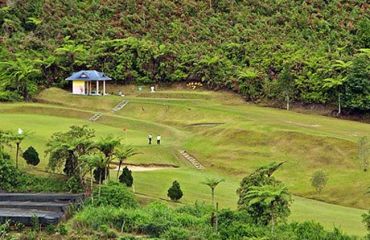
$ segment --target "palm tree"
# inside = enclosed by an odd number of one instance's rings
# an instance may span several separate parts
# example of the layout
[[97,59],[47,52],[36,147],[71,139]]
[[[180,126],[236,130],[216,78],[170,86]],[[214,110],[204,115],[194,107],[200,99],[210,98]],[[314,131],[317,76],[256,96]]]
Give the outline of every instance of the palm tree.
[[[86,166],[90,173],[90,185],[91,193],[93,193],[93,173],[94,169],[99,168],[104,168],[105,166],[104,157],[102,154],[96,153],[97,154],[86,155],[82,155],[79,159],[83,166]],[[100,175],[99,184],[99,195],[100,197],[101,181],[101,177]],[[92,199],[92,203],[93,201],[93,194],[91,195]]]
[[116,149],[114,154],[119,161],[118,169],[117,174],[117,179],[118,179],[121,168],[123,161],[130,157],[131,157],[138,154],[133,147],[129,146],[126,147],[122,145],[121,147]]
[[219,183],[224,182],[224,179],[220,179],[212,178],[210,179],[206,179],[206,181],[202,183],[210,187],[211,189],[212,203],[212,205],[215,209],[215,189],[218,185]]
[[106,166],[104,167],[105,169],[105,176],[109,178],[109,166],[112,160],[115,153],[115,149],[121,145],[121,142],[119,138],[116,138],[110,135],[111,136],[103,137],[105,138],[100,138],[96,144],[96,148],[102,152],[104,154],[105,158]]
[[[287,189],[284,185],[265,185],[261,186],[251,186],[245,196],[245,198],[248,207],[258,206],[262,206],[267,209],[269,209],[271,220],[272,228],[272,232],[274,231],[274,227],[279,217],[280,218],[284,218],[288,210],[281,206],[281,204],[288,203],[291,201],[291,196]],[[287,207],[289,206],[284,206]]]

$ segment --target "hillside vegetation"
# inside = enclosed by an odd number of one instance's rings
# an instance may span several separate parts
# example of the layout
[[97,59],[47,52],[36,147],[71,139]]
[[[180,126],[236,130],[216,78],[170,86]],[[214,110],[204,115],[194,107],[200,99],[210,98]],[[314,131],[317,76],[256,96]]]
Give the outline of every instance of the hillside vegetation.
[[2,1],[0,12],[0,32],[1,36],[0,55],[0,100],[29,100],[42,88],[52,86],[65,86],[64,80],[71,72],[83,69],[98,69],[113,77],[119,83],[168,83],[182,81],[199,81],[212,89],[227,88],[240,93],[248,100],[257,102],[266,100],[288,105],[292,101],[333,105],[351,112],[367,112],[370,108],[370,30],[369,5],[367,1],[277,0],[220,0],[216,1],[176,0],[154,0],[150,1],[132,0],[123,1],[107,0],[32,0],[19,1]]
[[[82,125],[87,124],[95,130],[97,138],[109,134],[121,137],[124,143],[134,146],[141,153],[126,160],[129,164],[144,165],[176,166],[179,168],[167,168],[133,173],[136,193],[147,202],[156,199],[166,199],[167,189],[174,180],[178,180],[184,193],[181,203],[192,203],[196,201],[210,202],[209,189],[202,182],[207,178],[221,177],[226,180],[217,188],[216,194],[220,207],[235,209],[237,201],[236,190],[242,178],[260,166],[275,162],[287,161],[276,174],[276,178],[286,183],[290,191],[295,195],[290,220],[317,220],[330,230],[334,224],[348,233],[359,235],[364,234],[365,230],[361,221],[361,216],[369,205],[370,198],[365,194],[369,186],[369,172],[364,172],[357,157],[357,142],[359,137],[370,134],[370,125],[351,121],[347,121],[312,115],[308,115],[245,104],[240,98],[231,93],[180,89],[160,89],[155,93],[149,93],[147,88],[140,92],[133,90],[132,86],[119,87],[126,94],[125,98],[118,96],[97,97],[72,95],[60,89],[51,88],[41,92],[36,98],[40,103],[30,103],[0,104],[1,120],[0,127],[5,130],[16,130],[19,126],[31,134],[22,142],[22,150],[33,145],[40,154],[41,161],[36,170],[28,168],[25,161],[20,161],[21,168],[36,174],[44,170],[48,163],[48,158],[44,155],[47,143],[54,132],[67,130],[71,125]],[[311,184],[310,178],[318,170],[324,171],[328,177],[328,183],[319,194]],[[179,154],[179,150],[185,150],[195,157],[205,166],[205,170],[197,170]],[[162,136],[161,146],[147,144],[147,137],[149,133]],[[112,113],[111,109],[123,99],[128,100],[127,106],[118,112]],[[96,122],[87,121],[97,111],[104,113],[102,117]],[[15,148],[10,148],[11,157],[15,155]]]

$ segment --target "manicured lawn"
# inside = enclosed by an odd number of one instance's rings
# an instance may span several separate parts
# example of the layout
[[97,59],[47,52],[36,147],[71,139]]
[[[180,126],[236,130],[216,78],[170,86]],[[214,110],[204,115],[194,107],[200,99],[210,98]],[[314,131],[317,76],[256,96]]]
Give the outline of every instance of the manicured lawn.
[[[174,179],[179,181],[185,193],[183,202],[210,201],[209,189],[200,183],[207,177],[221,177],[227,179],[216,190],[220,207],[236,208],[237,197],[235,192],[241,179],[256,168],[264,164],[276,161],[287,161],[275,176],[285,183],[293,193],[303,197],[295,197],[290,220],[303,220],[312,219],[320,222],[327,227],[339,226],[350,234],[363,234],[365,230],[361,221],[362,210],[354,208],[367,208],[370,204],[370,198],[364,194],[370,183],[370,173],[361,171],[357,157],[357,141],[360,136],[370,135],[370,125],[320,116],[290,112],[247,104],[232,94],[222,92],[165,90],[157,93],[136,92],[128,88],[124,90],[126,97],[111,96],[101,97],[89,97],[75,96],[58,89],[49,89],[40,94],[39,99],[44,104],[36,103],[0,104],[0,128],[14,130],[20,127],[31,133],[22,144],[23,150],[31,145],[37,149],[42,160],[38,168],[42,170],[47,166],[47,158],[44,153],[47,141],[54,132],[67,130],[69,126],[87,124],[96,130],[97,137],[113,134],[121,137],[123,142],[135,146],[140,153],[127,162],[151,164],[156,163],[177,165],[181,168],[146,172],[138,172],[134,174],[136,191],[152,198],[166,198],[166,191]],[[328,184],[321,194],[317,194],[310,185],[310,178],[314,171],[322,169],[328,174]],[[197,171],[177,153],[183,149],[187,150],[205,166],[207,170]],[[162,146],[148,145],[146,137],[149,133],[162,136]],[[126,98],[130,103],[123,109],[115,113],[110,110],[118,103]],[[104,116],[94,123],[87,120],[93,113],[100,111]],[[312,198],[349,207],[344,207],[312,200],[306,198]],[[26,168],[22,158],[21,167]]]

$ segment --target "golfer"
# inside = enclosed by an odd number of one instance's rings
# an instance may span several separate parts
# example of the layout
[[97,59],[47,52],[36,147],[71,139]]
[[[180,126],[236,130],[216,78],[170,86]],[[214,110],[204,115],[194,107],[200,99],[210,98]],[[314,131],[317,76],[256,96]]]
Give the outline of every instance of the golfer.
[[152,142],[152,135],[150,133],[148,136],[148,144],[151,144]]
[[160,145],[161,140],[161,136],[159,134],[157,137],[157,144]]

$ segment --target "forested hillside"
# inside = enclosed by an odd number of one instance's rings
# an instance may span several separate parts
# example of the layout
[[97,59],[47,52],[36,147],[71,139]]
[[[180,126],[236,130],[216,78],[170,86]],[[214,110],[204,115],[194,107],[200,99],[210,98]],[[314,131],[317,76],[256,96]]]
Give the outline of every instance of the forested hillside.
[[339,104],[345,109],[358,112],[370,111],[370,33],[369,4],[364,0],[336,0],[330,1],[314,0],[130,0],[1,0],[0,11],[0,101],[30,100],[37,91],[45,87],[66,85],[64,80],[71,72],[82,69],[97,69],[103,71],[120,83],[146,83],[200,81],[205,85],[215,89],[228,88],[240,93],[251,101],[271,100],[283,102],[287,100],[308,103],[317,103],[335,106]]

